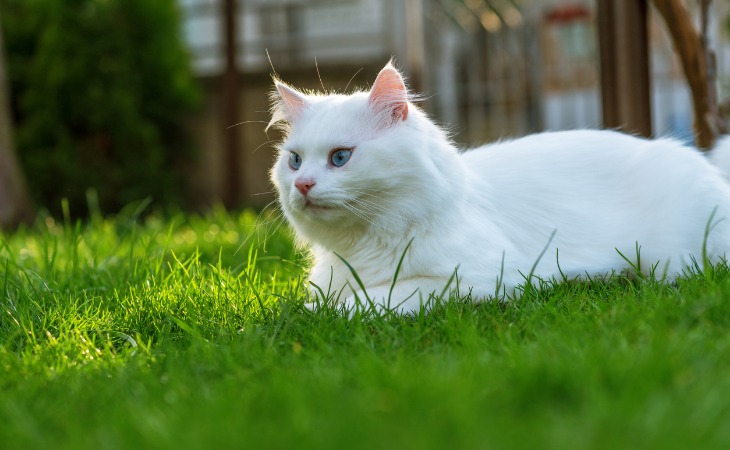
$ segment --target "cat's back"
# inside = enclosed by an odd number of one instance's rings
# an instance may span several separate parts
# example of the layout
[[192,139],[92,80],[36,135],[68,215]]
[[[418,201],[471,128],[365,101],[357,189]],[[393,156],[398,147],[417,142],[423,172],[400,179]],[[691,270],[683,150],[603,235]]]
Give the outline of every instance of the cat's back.
[[514,164],[518,162],[528,164],[532,161],[538,161],[542,163],[551,162],[555,165],[565,164],[573,161],[590,159],[601,160],[610,160],[620,156],[631,156],[658,141],[647,140],[611,130],[570,130],[568,131],[551,131],[533,134],[524,137],[499,141],[483,145],[463,152],[462,157],[470,164]]
[[649,140],[610,130],[573,130],[540,133],[513,140],[499,142],[468,150],[461,154],[465,167],[481,179],[501,180],[527,178],[532,185],[539,185],[543,179],[551,186],[572,180],[589,183],[595,181],[629,177],[648,178],[658,177],[663,178],[681,177],[699,171],[715,176],[715,169],[702,154],[674,139],[663,139]]
[[[730,233],[725,223],[730,216],[730,188],[719,171],[703,154],[672,139],[647,140],[611,131],[581,130],[535,134],[520,139],[488,145],[461,154],[468,176],[472,205],[480,206],[499,229],[508,230],[521,254],[534,257],[544,245],[553,230],[557,232],[553,244],[561,249],[562,260],[578,272],[588,265],[585,255],[607,255],[617,248],[630,252],[638,241],[650,260],[660,260],[671,254],[678,271],[683,260],[676,256],[701,253],[705,229],[711,217],[720,222],[710,237],[709,248],[726,249],[730,242]],[[596,256],[594,268],[606,262]]]

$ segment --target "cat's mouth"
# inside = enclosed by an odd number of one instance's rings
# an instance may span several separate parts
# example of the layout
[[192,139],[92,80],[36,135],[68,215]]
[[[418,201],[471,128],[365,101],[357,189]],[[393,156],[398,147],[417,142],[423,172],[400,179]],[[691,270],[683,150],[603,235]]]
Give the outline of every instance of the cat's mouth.
[[307,199],[304,205],[304,209],[312,211],[324,211],[333,209],[332,207],[324,205],[314,203]]

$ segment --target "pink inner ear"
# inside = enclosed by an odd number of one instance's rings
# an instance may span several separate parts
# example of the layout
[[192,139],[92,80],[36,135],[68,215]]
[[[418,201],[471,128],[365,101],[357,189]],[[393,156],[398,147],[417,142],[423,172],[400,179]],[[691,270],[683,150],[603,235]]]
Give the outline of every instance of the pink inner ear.
[[276,88],[281,98],[288,120],[296,120],[300,115],[302,111],[307,105],[304,95],[280,82],[276,82]]
[[370,103],[376,108],[381,110],[385,109],[389,110],[394,121],[407,119],[408,111],[408,104],[407,91],[403,80],[401,76],[395,68],[389,64],[380,71],[370,92]]

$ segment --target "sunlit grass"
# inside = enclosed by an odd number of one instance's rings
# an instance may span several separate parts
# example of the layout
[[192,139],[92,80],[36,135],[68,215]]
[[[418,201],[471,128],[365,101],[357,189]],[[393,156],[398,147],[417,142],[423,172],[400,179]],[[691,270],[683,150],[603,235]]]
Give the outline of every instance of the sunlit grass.
[[141,206],[133,205],[112,219],[94,215],[84,222],[43,218],[33,227],[0,236],[0,448],[392,448],[727,448],[730,444],[730,282],[725,265],[668,285],[648,279],[554,284],[528,292],[517,302],[476,304],[467,299],[453,299],[427,315],[349,321],[332,308],[313,313],[302,307],[307,295],[302,277],[304,262],[276,215],[230,214],[218,208],[206,216],[140,217]]

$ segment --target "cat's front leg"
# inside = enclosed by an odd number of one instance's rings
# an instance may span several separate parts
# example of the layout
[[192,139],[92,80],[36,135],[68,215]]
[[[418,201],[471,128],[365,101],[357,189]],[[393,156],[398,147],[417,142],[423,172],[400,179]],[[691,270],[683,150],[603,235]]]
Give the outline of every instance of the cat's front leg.
[[344,303],[345,307],[351,315],[357,311],[381,314],[391,311],[401,314],[410,314],[418,312],[423,305],[427,309],[433,306],[434,301],[443,294],[449,295],[449,280],[434,278],[414,278],[398,281],[393,288],[391,284],[376,286],[356,291],[354,295],[347,298]]

